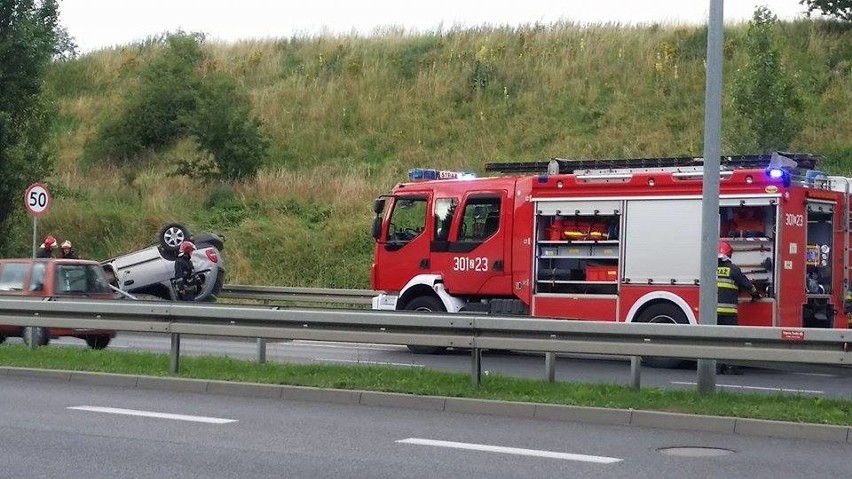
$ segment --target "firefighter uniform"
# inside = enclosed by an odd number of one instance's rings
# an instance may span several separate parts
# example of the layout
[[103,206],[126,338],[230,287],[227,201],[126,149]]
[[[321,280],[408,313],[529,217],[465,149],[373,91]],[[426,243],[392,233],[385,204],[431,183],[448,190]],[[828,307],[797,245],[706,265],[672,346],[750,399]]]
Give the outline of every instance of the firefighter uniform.
[[759,296],[757,290],[748,278],[744,275],[739,267],[732,263],[730,259],[726,258],[718,258],[717,277],[718,300],[717,311],[717,324],[722,325],[737,325],[738,321],[737,315],[738,309],[738,298],[740,291],[748,291],[754,299]]

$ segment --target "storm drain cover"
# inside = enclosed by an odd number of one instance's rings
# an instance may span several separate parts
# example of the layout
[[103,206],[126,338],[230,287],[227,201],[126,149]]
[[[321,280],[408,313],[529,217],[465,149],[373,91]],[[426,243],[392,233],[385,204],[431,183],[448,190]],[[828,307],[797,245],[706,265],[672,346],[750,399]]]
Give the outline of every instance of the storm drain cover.
[[686,457],[714,457],[730,455],[734,453],[734,451],[728,449],[711,447],[670,447],[658,449],[659,452],[664,455]]

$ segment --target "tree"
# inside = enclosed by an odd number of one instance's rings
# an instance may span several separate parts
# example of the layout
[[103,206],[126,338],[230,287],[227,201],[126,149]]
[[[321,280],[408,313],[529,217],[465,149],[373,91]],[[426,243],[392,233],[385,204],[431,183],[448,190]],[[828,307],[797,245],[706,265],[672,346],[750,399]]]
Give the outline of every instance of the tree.
[[158,46],[162,46],[162,52],[141,69],[139,86],[130,92],[121,110],[101,127],[97,140],[87,146],[86,155],[95,161],[109,160],[115,163],[126,164],[139,160],[142,153],[147,150],[154,150],[169,145],[187,132],[181,116],[187,111],[193,111],[196,107],[198,83],[196,71],[203,59],[197,35],[178,32],[158,40]]
[[852,21],[852,0],[800,0],[800,4],[807,7],[807,12],[809,16],[816,11],[827,16],[832,16],[844,21]]
[[214,71],[203,74],[204,54],[201,47],[204,35],[179,32],[157,39],[155,45],[163,50],[142,69],[139,87],[130,94],[122,109],[101,128],[95,141],[87,145],[87,153],[93,161],[109,161],[125,164],[144,161],[144,152],[161,150],[184,138],[192,138],[204,156],[179,160],[176,173],[194,177],[221,179],[231,181],[253,176],[262,164],[267,154],[269,140],[262,134],[260,121],[252,115],[251,104],[247,95],[240,90],[236,81],[222,73]]
[[768,8],[760,6],[756,9],[745,36],[745,49],[748,55],[748,62],[745,68],[737,71],[733,86],[733,107],[749,126],[753,144],[761,153],[788,148],[798,129],[801,103],[793,84],[786,75],[781,60],[779,50],[775,43],[773,32],[777,19]]
[[220,73],[210,73],[204,80],[201,87],[197,109],[190,114],[187,121],[190,130],[201,149],[212,155],[215,165],[213,176],[223,180],[238,180],[253,176],[262,165],[267,153],[269,141],[262,132],[260,121],[252,115],[251,104],[248,98],[238,90],[237,83],[231,78]]
[[[43,80],[47,67],[58,50],[58,6],[56,0],[0,0],[0,231],[4,229],[15,210],[21,208],[23,191],[30,183],[44,179],[52,167],[53,155],[48,146],[48,138],[51,121],[51,102],[43,95]],[[7,235],[0,234],[0,245],[9,239]]]

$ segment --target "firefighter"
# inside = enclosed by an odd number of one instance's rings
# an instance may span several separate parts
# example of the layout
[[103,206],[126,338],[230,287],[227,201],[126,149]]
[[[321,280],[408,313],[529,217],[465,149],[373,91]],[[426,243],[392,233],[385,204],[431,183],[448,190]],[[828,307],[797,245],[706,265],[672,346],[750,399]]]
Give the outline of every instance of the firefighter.
[[[738,325],[738,298],[740,291],[746,291],[752,296],[752,300],[758,300],[760,296],[756,288],[752,283],[742,272],[740,268],[731,261],[733,249],[729,242],[719,241],[717,276],[718,301],[717,308],[717,325]],[[742,370],[738,366],[719,363],[717,367],[717,373],[724,374],[742,374]]]
[[179,245],[178,254],[174,266],[174,277],[175,289],[179,300],[183,300],[192,299],[193,295],[192,291],[195,285],[195,274],[193,265],[191,259],[192,252],[196,249],[194,244],[189,241],[184,241]]
[[73,249],[72,244],[69,240],[65,240],[61,245],[61,257],[64,259],[77,259],[78,257]]
[[56,246],[56,239],[52,236],[48,235],[40,246],[38,251],[36,255],[37,258],[52,258],[54,249]]

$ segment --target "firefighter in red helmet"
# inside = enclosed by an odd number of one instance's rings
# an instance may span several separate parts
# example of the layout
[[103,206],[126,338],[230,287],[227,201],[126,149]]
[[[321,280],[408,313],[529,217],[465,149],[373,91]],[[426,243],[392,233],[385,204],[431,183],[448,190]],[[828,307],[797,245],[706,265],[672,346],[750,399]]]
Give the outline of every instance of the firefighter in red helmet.
[[194,268],[191,259],[192,254],[196,249],[194,244],[190,241],[183,241],[178,248],[178,254],[175,260],[174,268],[175,278],[174,276],[175,289],[179,300],[191,300],[194,298],[195,276]]
[[[738,325],[738,298],[741,291],[746,291],[751,295],[753,300],[757,300],[760,296],[756,288],[740,269],[731,259],[734,251],[730,243],[720,240],[719,245],[717,272],[717,288],[718,292],[717,313],[717,325]],[[718,363],[717,372],[721,374],[742,374],[740,367]]]
[[48,235],[40,246],[38,251],[36,255],[37,258],[49,258],[53,257],[53,252],[57,244],[56,239],[52,236]]

